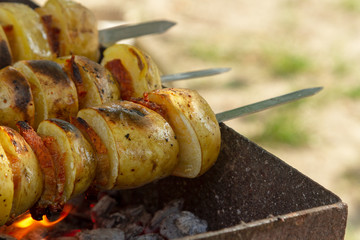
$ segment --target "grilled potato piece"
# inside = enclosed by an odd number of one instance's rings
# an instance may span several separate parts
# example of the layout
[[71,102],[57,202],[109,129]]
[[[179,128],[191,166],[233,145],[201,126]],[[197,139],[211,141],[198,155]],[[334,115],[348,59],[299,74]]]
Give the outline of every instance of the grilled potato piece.
[[12,64],[12,55],[10,46],[6,35],[2,27],[0,27],[0,69],[1,69]]
[[14,193],[11,216],[17,216],[31,208],[39,199],[43,191],[43,175],[37,159],[34,153],[30,147],[18,132],[8,127],[0,126],[0,143],[4,149],[7,157],[9,159],[12,170],[14,187]]
[[117,81],[120,88],[121,96],[123,100],[128,100],[132,97],[142,97],[144,93],[148,92],[152,90],[161,88],[161,83],[160,72],[151,57],[139,49],[133,46],[125,44],[116,44],[109,47],[104,51],[104,56],[101,64],[107,68],[112,74],[115,80]]
[[73,56],[71,57],[66,57],[58,58],[56,61],[62,65],[64,70],[73,81],[77,88],[78,97],[79,101],[79,107],[80,109],[88,107],[95,106],[120,99],[120,93],[119,89],[110,72],[101,65],[85,57],[81,56]]
[[[91,145],[84,137],[78,129],[68,122],[58,119],[47,119],[49,120],[42,121],[39,126],[37,132],[43,138],[53,138],[57,149],[58,156],[56,169],[64,168],[65,172],[64,192],[63,192],[61,201],[64,203],[72,197],[81,193],[85,192],[93,181],[94,177],[95,177],[96,165],[95,153]],[[63,164],[63,166],[59,165]]]
[[5,224],[8,220],[10,216],[10,212],[11,212],[14,193],[14,184],[12,175],[12,171],[9,160],[8,159],[3,148],[0,143],[0,170],[1,168],[0,177],[1,186],[0,189],[0,226]]
[[[161,115],[139,104],[126,101],[118,101],[111,103],[105,104],[101,106],[83,109],[79,111],[78,116],[86,121],[100,137],[108,151],[109,168],[104,171],[97,174],[97,183],[100,183],[100,187],[107,189],[125,189],[139,187],[150,182],[170,175],[177,163],[178,145],[174,132],[170,126]],[[101,164],[98,169],[102,171]],[[103,179],[109,180],[103,183]]]
[[40,59],[51,59],[55,57],[50,48],[44,28],[41,22],[40,16],[32,9],[24,4],[16,3],[0,3],[0,22],[6,34],[9,41],[14,62],[21,60]]
[[62,69],[60,65],[55,62],[48,60],[31,60],[27,61],[20,61],[14,64],[14,67],[22,73],[28,79],[34,99],[35,107],[35,115],[34,128],[36,129],[39,123],[45,119],[52,118],[57,118],[69,121],[70,116],[75,116],[78,110],[78,99],[75,84],[73,83]]
[[31,126],[34,122],[35,111],[33,96],[30,87],[30,85],[26,78],[18,71],[14,68],[10,66],[0,70],[0,124],[16,129],[16,123],[19,121],[27,121]]
[[49,36],[52,36],[52,48],[54,49],[58,56],[79,55],[87,57],[94,61],[98,61],[99,55],[100,57],[99,50],[97,23],[95,16],[91,11],[75,1],[67,0],[48,0],[44,6],[35,10],[41,15]]
[[191,178],[199,176],[208,170],[215,162],[219,153],[221,140],[220,129],[214,113],[208,104],[196,91],[187,89],[163,88],[165,89],[155,90],[148,94],[148,100],[157,104],[163,109],[165,117],[175,131],[180,146],[179,157],[179,163],[172,175]]

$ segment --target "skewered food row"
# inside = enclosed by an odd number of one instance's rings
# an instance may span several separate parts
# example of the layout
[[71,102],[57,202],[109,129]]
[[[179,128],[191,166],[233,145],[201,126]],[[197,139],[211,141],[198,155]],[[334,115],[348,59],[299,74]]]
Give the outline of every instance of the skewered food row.
[[[110,73],[100,65],[84,57],[74,56],[70,57],[57,59],[61,65],[53,61],[45,60],[37,60],[21,61],[10,67],[0,70],[0,79],[4,84],[0,84],[0,125],[10,126],[15,129],[18,121],[25,121],[35,128],[45,119],[56,118],[68,121],[78,113],[78,103],[81,109],[115,101],[120,98],[118,86],[124,79],[118,78],[118,85],[112,78]],[[111,70],[125,72],[127,83],[121,89],[123,93],[126,88],[134,89],[135,83],[139,81],[145,82],[141,92],[146,93],[146,99],[155,102],[160,106],[171,109],[166,105],[177,104],[180,109],[182,104],[188,105],[174,95],[163,96],[151,94],[151,90],[161,85],[146,84],[148,81],[152,83],[159,79],[158,71],[155,64],[150,57],[144,54],[138,49],[129,45],[116,45],[110,49],[122,50],[121,59],[113,54],[107,63],[114,61],[125,65],[120,65],[119,69],[113,66]],[[195,136],[194,132],[188,132],[184,130],[188,126],[177,119],[169,118],[175,124],[183,124],[182,129],[176,132],[179,139],[189,139],[189,136]],[[178,165],[183,169],[176,174],[194,178],[201,170],[199,165],[192,171],[184,170],[186,166]],[[200,152],[188,154],[186,146],[181,152],[185,161],[192,163],[191,159],[199,156]],[[195,150],[204,147],[188,140],[182,145],[193,146]],[[128,95],[129,100],[133,98],[137,96]],[[179,115],[182,110],[171,110],[176,111]],[[139,101],[144,104],[150,101]],[[154,107],[150,103],[149,107]],[[71,80],[66,77],[70,76]]]
[[[84,192],[91,184],[100,189],[127,188],[137,187],[159,178],[165,177],[171,174],[186,177],[195,177],[204,173],[216,160],[220,144],[219,128],[213,113],[204,100],[197,94],[189,90],[162,89],[157,92],[150,91],[161,87],[160,74],[155,64],[149,56],[133,46],[120,44],[107,48],[104,54],[103,66],[85,57],[73,56],[58,58],[54,60],[23,60],[1,70],[0,100],[1,124],[12,127],[4,127],[4,136],[15,136],[22,139],[12,128],[20,127],[21,134],[26,141],[19,140],[28,151],[33,150],[38,162],[30,169],[26,161],[17,156],[17,166],[12,163],[7,167],[19,166],[18,170],[12,172],[13,176],[7,187],[14,187],[13,197],[19,199],[21,193],[34,201],[21,201],[10,208],[10,216],[16,216],[30,208],[34,217],[39,219],[45,214],[60,211],[64,203],[74,195]],[[38,183],[37,195],[29,196],[26,191],[35,188],[22,183],[21,179],[30,179],[37,178],[33,183]],[[117,102],[122,94],[129,100],[134,98],[139,104],[128,102]],[[22,144],[8,140],[15,147]],[[29,172],[26,178],[20,176],[23,172]],[[41,138],[32,130],[31,125],[36,129]],[[143,93],[147,93],[144,99],[138,99]],[[207,154],[210,148],[216,154]],[[76,128],[68,123],[71,119]],[[87,107],[102,105],[96,108]],[[82,129],[82,135],[77,128]],[[79,117],[75,118],[77,111]]]
[[60,56],[67,56],[73,54],[87,57],[95,61],[99,60],[99,45],[98,38],[97,21],[94,15],[91,11],[80,4],[70,0],[48,0],[44,6],[36,9],[35,10],[24,4],[18,3],[0,3],[0,23],[2,27],[0,30],[0,42],[1,46],[0,50],[1,68],[21,60],[40,59],[54,59]]
[[41,121],[50,118],[57,118],[69,121],[70,116],[75,116],[79,109],[121,99],[129,99],[135,97],[142,97],[143,93],[156,89],[161,88],[161,81],[159,71],[152,58],[134,46],[123,44],[118,44],[106,49],[103,63],[105,67],[83,56],[75,56],[63,57],[53,60],[23,60],[0,70],[0,124],[16,128],[17,121],[26,121],[36,129]]
[[[0,197],[0,224],[3,224],[30,208],[34,218],[40,219],[45,214],[60,211],[64,203],[73,196],[82,193],[90,186],[95,186],[100,189],[120,189],[133,188],[172,174],[185,177],[195,177],[204,173],[216,160],[220,147],[220,132],[214,114],[203,99],[195,92],[188,90],[165,89],[152,92],[148,91],[162,87],[158,69],[149,56],[130,46],[118,45],[108,49],[102,62],[105,68],[89,60],[98,60],[98,43],[93,41],[98,39],[93,17],[89,11],[71,1],[49,0],[45,6],[34,11],[24,5],[10,3],[0,4],[0,21],[2,25],[0,32],[0,43],[4,46],[1,55],[3,66],[16,62],[12,67],[8,66],[0,71],[4,83],[1,92],[0,108],[2,119],[9,127],[1,126],[0,131],[0,155],[2,170],[1,179],[4,183]],[[144,92],[148,92],[145,99],[137,99],[136,103],[129,101],[116,101],[122,95],[127,100],[142,96]],[[83,55],[56,59],[55,57],[71,54]],[[25,59],[52,59],[55,61],[41,60],[18,61]],[[20,129],[20,134],[13,130],[16,123]],[[73,125],[59,118],[67,120],[72,119]],[[91,108],[87,107],[107,103],[107,104]],[[116,57],[121,52],[122,59]],[[78,111],[78,118],[74,117]],[[31,126],[37,129],[36,133]]]
[[79,111],[76,118],[72,118],[72,124],[66,121],[58,119],[51,119],[45,120],[40,123],[36,133],[26,122],[19,122],[20,133],[8,127],[0,127],[0,163],[2,167],[0,177],[4,184],[0,191],[0,224],[3,224],[30,208],[34,219],[41,219],[44,214],[49,214],[60,210],[65,202],[72,197],[85,191],[91,186],[95,186],[99,189],[124,189],[138,187],[157,179],[172,175],[188,177],[195,177],[202,174],[213,165],[217,158],[220,148],[220,130],[214,114],[209,106],[199,94],[191,89],[170,89],[153,90],[143,99],[139,99],[135,102],[129,101],[115,101],[95,107],[85,108]]

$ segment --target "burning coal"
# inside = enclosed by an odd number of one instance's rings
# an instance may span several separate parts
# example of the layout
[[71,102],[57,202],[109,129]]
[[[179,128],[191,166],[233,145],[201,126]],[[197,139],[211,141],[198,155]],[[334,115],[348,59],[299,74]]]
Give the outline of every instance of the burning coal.
[[116,197],[106,194],[102,194],[95,201],[83,196],[74,199],[71,204],[67,204],[57,220],[51,221],[45,217],[42,221],[37,221],[31,218],[31,214],[27,213],[17,218],[15,222],[9,226],[4,226],[0,228],[0,238],[8,240],[19,239],[24,239],[29,240],[36,239],[59,240],[63,239],[72,240],[95,239],[110,239],[129,240],[152,239],[156,240],[171,239],[202,233],[207,231],[207,222],[197,217],[191,212],[182,210],[184,201],[180,199],[172,201],[165,205],[161,210],[151,213],[141,204],[122,206]]

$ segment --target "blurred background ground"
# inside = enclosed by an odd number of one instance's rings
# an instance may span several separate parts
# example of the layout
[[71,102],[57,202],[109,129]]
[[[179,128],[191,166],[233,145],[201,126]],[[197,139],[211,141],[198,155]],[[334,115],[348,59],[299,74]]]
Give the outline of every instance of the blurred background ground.
[[338,195],[350,206],[346,239],[360,239],[360,87],[360,9],[360,0],[275,0],[271,1],[227,0],[220,1],[164,0],[151,1],[147,0],[81,0],[80,2],[94,11],[99,20],[137,22],[158,19],[165,19],[176,21],[177,25],[166,33],[161,35],[142,37],[135,42],[153,57],[159,65],[164,74],[215,67],[232,67],[231,72],[215,77],[178,82],[170,86],[196,88],[211,105],[216,113],[303,88],[318,86],[323,86],[324,90],[311,98],[227,122],[230,126]]

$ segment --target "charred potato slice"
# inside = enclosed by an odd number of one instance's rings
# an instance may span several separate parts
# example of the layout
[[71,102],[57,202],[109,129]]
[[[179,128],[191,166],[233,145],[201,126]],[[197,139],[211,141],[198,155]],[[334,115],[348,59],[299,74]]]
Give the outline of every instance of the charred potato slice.
[[132,97],[142,97],[144,93],[148,92],[152,90],[161,88],[161,79],[159,70],[151,57],[139,49],[133,46],[125,44],[117,44],[107,48],[104,52],[104,56],[101,64],[107,68],[112,74],[114,78],[119,84],[122,99],[128,100]]
[[81,56],[74,56],[70,57],[63,57],[55,60],[62,65],[64,70],[70,77],[76,85],[79,101],[79,107],[80,109],[88,107],[95,106],[120,99],[120,94],[119,89],[110,72],[101,65],[85,57]]
[[12,67],[7,67],[0,70],[0,124],[16,129],[16,123],[19,121],[27,121],[31,126],[34,122],[34,118],[35,112],[33,96],[31,90],[30,85],[26,78],[18,71]]
[[95,109],[90,108],[86,108],[79,111],[77,116],[85,120],[86,123],[98,134],[106,149],[101,155],[97,154],[98,166],[95,181],[96,186],[101,189],[110,189],[114,186],[118,173],[118,165],[116,147],[115,140],[113,136],[112,132],[106,121],[99,112]]
[[58,119],[50,119],[42,122],[40,124],[37,131],[40,137],[53,138],[58,150],[58,159],[63,162],[57,164],[65,164],[62,166],[57,165],[57,168],[64,167],[65,173],[64,191],[62,197],[62,201],[64,203],[72,197],[86,191],[92,182],[95,176],[96,164],[95,154],[93,148],[78,129],[68,122]]
[[0,27],[0,69],[1,69],[12,64],[12,55],[10,46],[6,35],[2,27]]
[[149,101],[156,103],[165,111],[165,117],[175,131],[180,146],[179,159],[179,163],[173,174],[178,176],[191,178],[199,176],[208,170],[215,162],[219,153],[221,140],[220,133],[220,129],[214,113],[208,104],[196,91],[187,89],[180,89],[169,88],[151,91],[148,95]]
[[51,59],[55,57],[50,48],[44,28],[41,22],[40,16],[32,9],[24,4],[16,3],[0,3],[0,22],[9,41],[12,54],[13,54],[14,62],[21,60],[38,59]]
[[0,170],[1,168],[0,177],[1,186],[0,189],[0,225],[4,225],[8,220],[10,216],[10,212],[11,212],[14,193],[14,184],[12,175],[12,171],[9,160],[8,159],[3,148],[0,143]]
[[124,189],[139,187],[150,182],[170,175],[177,163],[178,145],[175,135],[172,129],[165,119],[154,111],[136,103],[125,101],[118,101],[97,107],[83,109],[79,111],[78,116],[86,121],[95,131],[100,137],[108,149],[110,165],[109,171],[101,173],[111,177],[111,181],[106,185],[107,188]]
[[20,61],[13,65],[18,70],[28,79],[34,99],[35,107],[35,115],[34,128],[36,129],[39,123],[45,119],[52,118],[57,118],[69,121],[70,116],[75,116],[78,110],[78,102],[76,88],[73,82],[69,78],[58,63],[48,60],[31,60],[27,61]]
[[[110,184],[112,186],[116,178],[116,173],[117,175],[116,169],[111,170],[110,166],[114,166],[112,165],[117,163],[115,163],[110,160],[109,156],[112,156],[113,151],[109,151],[107,147],[100,137],[95,131],[84,119],[79,117],[71,119],[71,123],[79,129],[83,134],[86,139],[90,142],[92,146],[95,151],[97,164],[97,171],[96,178],[93,184],[101,189],[108,189]],[[108,131],[108,128],[104,128],[105,131]],[[113,136],[109,135],[110,139]]]
[[95,16],[91,11],[75,1],[67,0],[48,0],[44,6],[35,10],[41,15],[49,36],[52,36],[52,48],[54,49],[58,56],[79,55],[87,57],[94,61],[98,61],[99,55],[99,49],[97,23]]
[[14,194],[11,215],[13,216],[17,216],[31,208],[39,199],[43,191],[43,176],[37,159],[34,153],[30,147],[18,132],[8,127],[0,126],[0,143],[4,149],[7,157],[9,159],[12,170],[14,186]]

